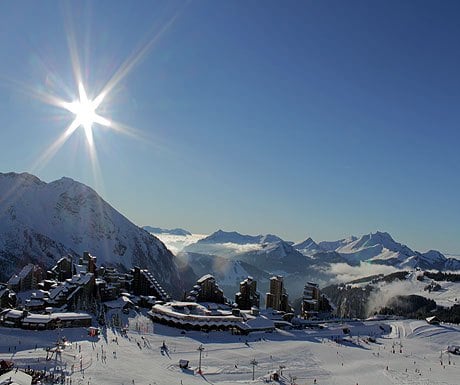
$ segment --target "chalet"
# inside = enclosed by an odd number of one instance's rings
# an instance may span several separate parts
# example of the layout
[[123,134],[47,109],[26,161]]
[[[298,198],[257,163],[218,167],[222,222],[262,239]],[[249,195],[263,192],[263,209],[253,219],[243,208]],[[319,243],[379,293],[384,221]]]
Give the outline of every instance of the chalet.
[[57,326],[56,319],[51,317],[49,314],[43,315],[45,314],[29,314],[21,320],[21,327],[25,329],[39,330],[48,329],[55,329]]
[[54,329],[58,327],[87,327],[92,325],[92,318],[89,314],[68,312],[63,313],[37,314],[27,312],[14,309],[8,309],[0,313],[0,323],[4,326],[36,330],[47,329]]
[[65,312],[61,313],[54,313],[49,316],[56,320],[57,327],[64,327],[68,328],[73,327],[87,327],[91,326],[92,322],[92,316],[86,313],[72,312]]
[[47,300],[49,296],[49,292],[47,291],[42,290],[38,290],[36,291],[31,293],[31,294],[30,298],[26,299],[25,302],[25,310],[33,312],[42,311],[47,307]]
[[22,321],[23,318],[27,316],[28,312],[26,311],[19,310],[15,309],[4,309],[0,314],[0,323],[2,326],[9,327],[17,327],[17,328],[21,327]]

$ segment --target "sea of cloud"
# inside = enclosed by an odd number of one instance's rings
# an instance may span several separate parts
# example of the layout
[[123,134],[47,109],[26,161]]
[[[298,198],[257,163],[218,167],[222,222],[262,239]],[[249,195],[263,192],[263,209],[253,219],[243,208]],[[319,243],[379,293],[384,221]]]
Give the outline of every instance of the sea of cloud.
[[357,279],[374,275],[382,274],[386,275],[398,271],[395,267],[383,265],[366,263],[367,262],[362,262],[357,266],[351,266],[346,263],[334,263],[329,266],[331,267],[327,269],[327,273],[332,274],[331,283],[344,283],[352,281]]

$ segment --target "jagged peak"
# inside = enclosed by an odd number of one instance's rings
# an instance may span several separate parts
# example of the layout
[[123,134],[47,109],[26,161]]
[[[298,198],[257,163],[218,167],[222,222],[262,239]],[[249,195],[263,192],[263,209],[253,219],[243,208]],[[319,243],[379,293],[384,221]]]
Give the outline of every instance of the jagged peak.
[[294,244],[294,247],[299,248],[303,247],[316,246],[318,247],[318,245],[311,237],[307,237],[306,239],[300,242]]

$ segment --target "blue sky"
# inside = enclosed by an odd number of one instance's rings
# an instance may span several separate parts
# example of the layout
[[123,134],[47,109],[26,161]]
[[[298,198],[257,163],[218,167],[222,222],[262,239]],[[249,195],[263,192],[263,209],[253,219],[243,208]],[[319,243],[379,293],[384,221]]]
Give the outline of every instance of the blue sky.
[[[1,171],[32,172],[47,182],[66,175],[94,187],[110,203],[137,224],[185,228],[206,234],[220,228],[248,233],[273,233],[294,241],[310,236],[317,240],[328,240],[380,230],[391,232],[395,239],[421,251],[432,248],[460,254],[460,160],[459,141],[460,94],[459,3],[455,1],[225,1],[136,1],[63,2],[7,1],[0,2],[0,157]],[[47,163],[37,166],[37,160],[73,120],[72,114],[43,102],[32,94],[40,90],[71,102],[78,96],[68,46],[68,37],[74,35],[88,93],[94,97],[125,60],[148,44],[148,50],[111,92],[97,112],[137,129],[137,138],[95,125],[93,132],[100,173],[95,176],[83,129],[78,129]]]

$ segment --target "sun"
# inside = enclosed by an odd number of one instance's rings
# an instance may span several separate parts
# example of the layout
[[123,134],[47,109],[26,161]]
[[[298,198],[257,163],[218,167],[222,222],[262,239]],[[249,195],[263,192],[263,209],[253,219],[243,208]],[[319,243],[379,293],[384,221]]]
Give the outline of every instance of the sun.
[[[67,122],[67,113],[71,114],[70,123],[60,134],[44,151],[34,163],[31,169],[38,170],[46,165],[79,128],[84,130],[88,152],[95,175],[98,171],[97,148],[93,138],[93,130],[98,126],[106,127],[115,133],[127,135],[135,139],[142,140],[157,146],[145,133],[129,125],[102,116],[102,112],[98,110],[103,104],[107,106],[110,96],[116,88],[155,46],[164,33],[173,25],[179,14],[178,9],[164,25],[159,28],[152,37],[136,47],[130,55],[111,73],[106,74],[107,79],[98,93],[87,93],[88,85],[84,81],[84,74],[89,74],[90,68],[82,68],[80,59],[76,33],[73,27],[73,23],[70,20],[66,35],[73,74],[78,90],[78,95],[69,101],[58,96],[64,89],[68,95],[72,94],[67,84],[54,84],[60,88],[53,89],[49,92],[42,88],[37,89],[24,84],[25,90],[38,99],[47,104],[57,107],[66,111],[64,118]],[[50,87],[54,86],[53,82],[61,76],[50,71]],[[64,117],[59,113],[59,118]]]
[[97,110],[104,98],[104,94],[102,93],[93,100],[89,99],[82,83],[78,83],[79,95],[79,99],[70,103],[62,103],[63,107],[75,115],[74,121],[70,125],[75,128],[83,127],[89,145],[91,146],[94,144],[93,139],[93,126],[95,123],[103,126],[110,127],[111,125],[111,121],[97,114]]

